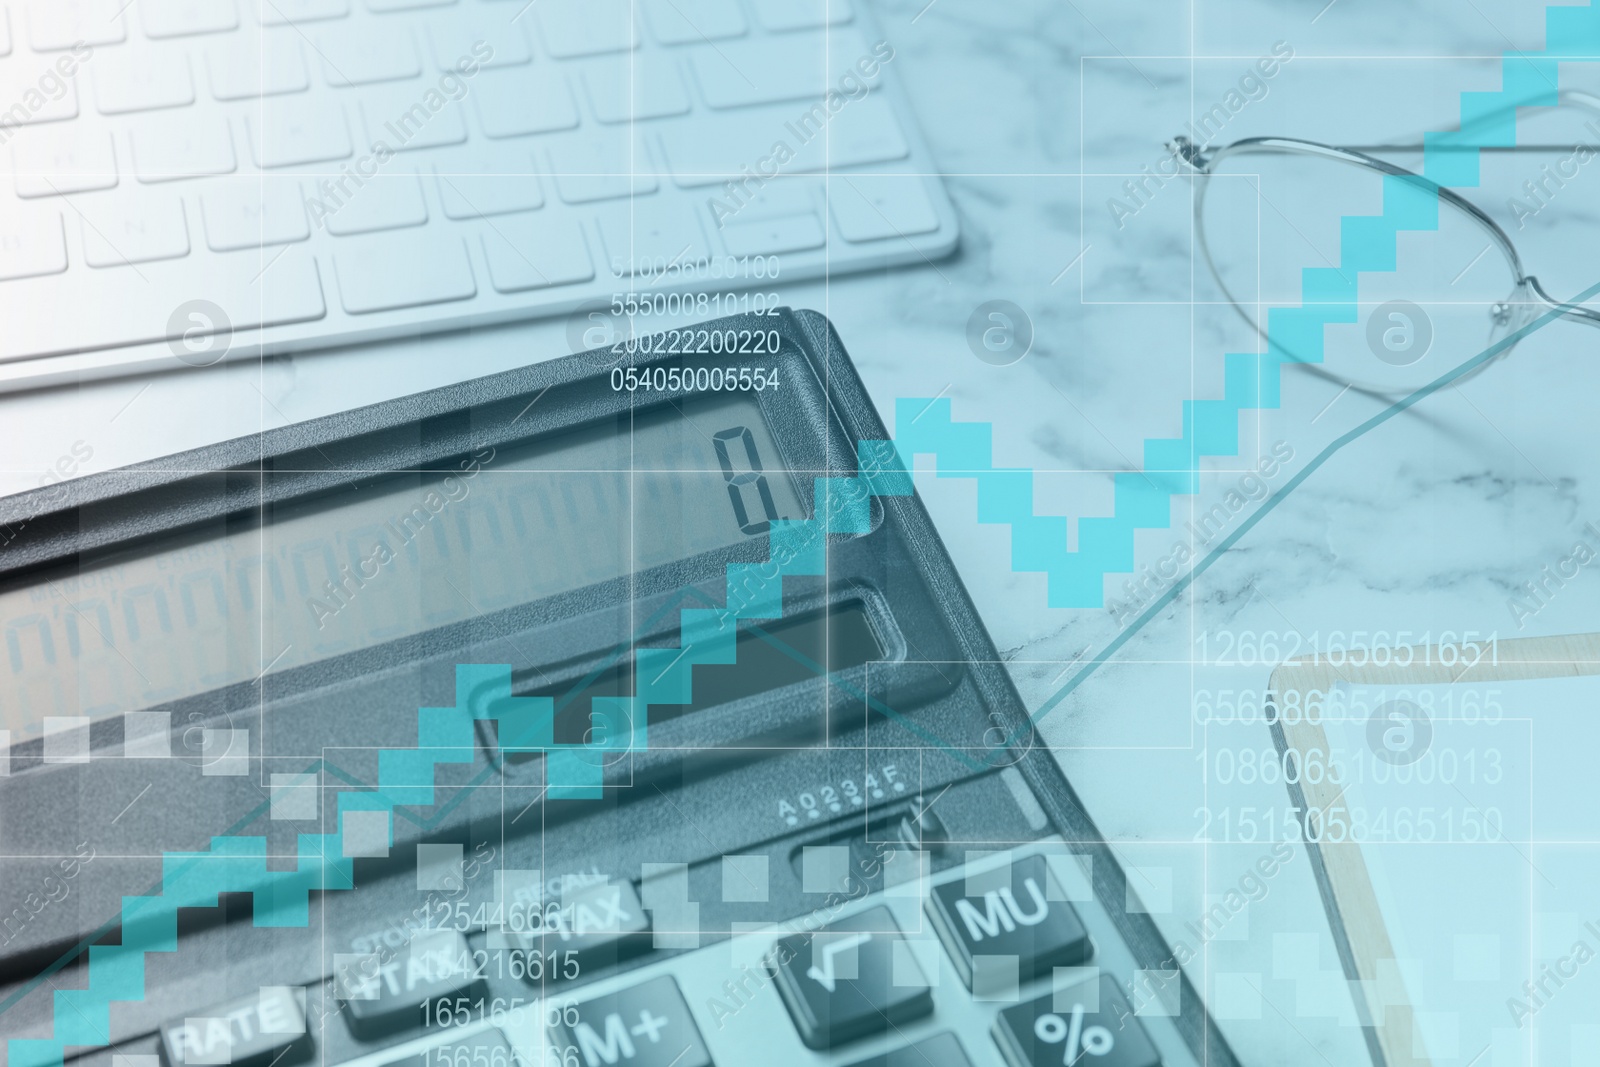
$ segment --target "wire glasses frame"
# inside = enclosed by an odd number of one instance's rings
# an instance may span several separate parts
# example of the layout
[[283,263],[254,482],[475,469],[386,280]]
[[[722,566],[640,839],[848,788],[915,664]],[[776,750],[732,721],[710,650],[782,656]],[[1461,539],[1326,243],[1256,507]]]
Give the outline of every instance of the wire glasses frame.
[[[1492,346],[1552,309],[1573,321],[1600,328],[1600,311],[1552,298],[1535,276],[1527,272],[1510,237],[1490,216],[1454,191],[1421,175],[1353,147],[1341,147],[1303,139],[1283,137],[1248,137],[1217,148],[1201,148],[1186,137],[1178,136],[1167,147],[1185,163],[1192,174],[1210,178],[1221,160],[1237,156],[1284,154],[1314,158],[1358,168],[1384,176],[1400,178],[1438,196],[1440,203],[1460,212],[1481,230],[1504,258],[1515,281],[1508,295],[1488,307],[1490,320],[1487,344]],[[1205,227],[1205,205],[1209,182],[1199,182],[1194,199],[1196,238],[1209,273],[1235,312],[1270,345],[1274,343],[1225,281],[1217,265]],[[1600,114],[1600,97],[1576,90],[1560,90],[1557,106],[1575,106]],[[1380,396],[1383,391],[1351,382],[1319,365],[1301,363],[1308,371]],[[1510,353],[1514,344],[1462,377],[1464,381]],[[1385,145],[1372,148],[1378,151],[1419,151],[1420,145]],[[1543,151],[1551,146],[1513,146],[1500,151]]]

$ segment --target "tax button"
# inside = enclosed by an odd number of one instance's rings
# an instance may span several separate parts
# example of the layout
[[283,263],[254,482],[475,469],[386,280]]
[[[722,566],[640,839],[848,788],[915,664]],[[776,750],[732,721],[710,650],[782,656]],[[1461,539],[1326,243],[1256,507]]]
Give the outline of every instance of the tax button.
[[1052,968],[1083,963],[1093,951],[1088,934],[1057,883],[1044,856],[1035,854],[993,871],[975,873],[934,887],[928,905],[931,919],[965,984],[976,995],[1012,993],[1018,984],[1049,973]]
[[613,962],[627,952],[648,947],[649,920],[631,883],[622,882],[591,885],[529,916],[528,929],[514,932],[511,939],[522,951],[541,953],[549,962],[547,967],[528,967],[527,974],[530,981],[539,982],[547,978],[566,977],[563,958],[551,954],[571,952],[588,962]]
[[399,952],[336,957],[335,964],[336,991],[353,1032],[360,1038],[371,1038],[405,1028],[424,1026],[427,1007],[434,1000],[482,994],[483,985],[477,966],[461,933],[453,930],[426,930],[415,933],[407,946]]

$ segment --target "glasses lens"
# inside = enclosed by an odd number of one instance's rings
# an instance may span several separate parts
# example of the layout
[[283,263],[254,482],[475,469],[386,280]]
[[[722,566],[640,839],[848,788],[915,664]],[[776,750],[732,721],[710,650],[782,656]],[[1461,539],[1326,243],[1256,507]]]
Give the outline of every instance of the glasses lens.
[[1340,380],[1389,395],[1408,394],[1478,356],[1495,338],[1495,308],[1509,297],[1516,281],[1511,263],[1474,217],[1442,200],[1423,182],[1389,178],[1364,166],[1284,151],[1227,154],[1201,182],[1203,195],[1198,220],[1215,269],[1216,299],[1233,302],[1258,329],[1266,329],[1269,308],[1307,304],[1347,304],[1352,282],[1357,296],[1355,319],[1327,326],[1321,354],[1290,337],[1276,336],[1272,340],[1304,362],[1314,362]]

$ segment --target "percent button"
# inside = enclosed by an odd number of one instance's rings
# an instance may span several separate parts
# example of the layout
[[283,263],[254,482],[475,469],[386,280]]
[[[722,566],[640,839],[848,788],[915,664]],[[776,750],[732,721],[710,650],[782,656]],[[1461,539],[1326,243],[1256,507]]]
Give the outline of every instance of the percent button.
[[1096,982],[1089,982],[1058,992],[1053,992],[1003,1011],[995,1022],[995,1038],[1011,1067],[1160,1067],[1161,1059],[1114,981],[1103,976]]

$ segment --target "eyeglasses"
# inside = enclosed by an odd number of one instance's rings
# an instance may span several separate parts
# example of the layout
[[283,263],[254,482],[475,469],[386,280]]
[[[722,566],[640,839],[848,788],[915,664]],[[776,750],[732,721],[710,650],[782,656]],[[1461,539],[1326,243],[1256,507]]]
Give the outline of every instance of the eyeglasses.
[[[1420,153],[1418,145],[1381,146],[1366,150],[1286,137],[1253,137],[1208,150],[1181,136],[1167,146],[1197,179],[1194,202],[1196,244],[1222,295],[1248,326],[1286,358],[1321,376],[1384,398],[1410,393],[1549,312],[1600,328],[1600,311],[1555,300],[1525,267],[1509,235],[1489,214],[1447,187],[1369,152]],[[1346,304],[1356,292],[1352,247],[1368,250],[1378,261],[1363,265],[1357,316],[1327,328],[1320,361],[1281,336],[1270,338],[1261,319],[1268,304]],[[1528,174],[1526,182],[1517,185],[1519,226],[1556,204],[1583,167],[1593,167],[1600,181],[1600,145],[1514,146],[1501,154],[1558,151],[1567,155]],[[1388,213],[1389,218],[1438,218],[1438,228],[1405,227],[1387,234],[1382,223],[1351,220]],[[1564,89],[1556,106],[1573,106],[1600,116],[1600,97]],[[1464,381],[1511,353],[1513,344],[1457,381]],[[1317,260],[1334,275],[1308,276],[1300,269]],[[1586,127],[1600,143],[1600,122],[1591,119]],[[1573,207],[1585,195],[1573,191]]]

